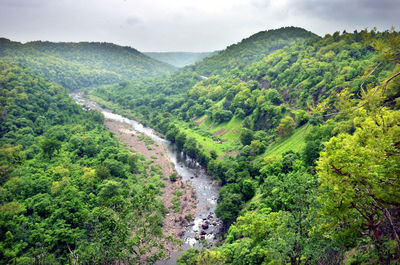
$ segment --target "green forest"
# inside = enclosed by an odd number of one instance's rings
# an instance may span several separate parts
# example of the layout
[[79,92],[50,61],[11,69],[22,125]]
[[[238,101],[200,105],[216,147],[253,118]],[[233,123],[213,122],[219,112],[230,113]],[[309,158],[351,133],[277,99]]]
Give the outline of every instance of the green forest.
[[36,70],[45,77],[50,80],[58,83],[70,91],[105,84],[110,84],[141,77],[148,77],[162,75],[174,70],[174,66],[154,60],[147,56],[132,48],[119,46],[111,43],[82,42],[78,43],[57,43],[37,41],[33,42],[28,42],[24,44],[8,40],[4,38],[0,38],[0,57],[5,57],[21,63],[30,67]]
[[143,56],[138,51],[102,43],[56,44],[40,42],[22,44],[0,39],[0,96],[1,102],[0,177],[0,264],[134,264],[151,263],[167,257],[164,248],[163,219],[168,212],[160,197],[164,181],[172,181],[155,170],[142,154],[130,152],[105,126],[102,113],[80,107],[68,95],[68,91],[81,90],[90,98],[113,112],[138,121],[156,130],[188,157],[196,160],[220,186],[215,214],[223,221],[224,230],[214,248],[188,249],[177,260],[177,264],[400,264],[400,35],[394,29],[382,32],[368,30],[328,34],[322,37],[301,28],[287,27],[276,30],[262,31],[194,64],[178,69]]
[[104,116],[100,113],[92,110],[84,110],[69,97],[66,89],[57,84],[48,81],[36,72],[20,64],[6,60],[0,60],[1,113],[0,142],[1,193],[0,220],[1,237],[0,250],[0,264],[112,264],[117,260],[127,263],[139,263],[145,255],[148,261],[155,260],[164,255],[160,241],[164,236],[162,232],[162,217],[166,212],[164,205],[157,198],[161,191],[160,176],[149,172],[150,164],[141,154],[131,154],[103,125]]

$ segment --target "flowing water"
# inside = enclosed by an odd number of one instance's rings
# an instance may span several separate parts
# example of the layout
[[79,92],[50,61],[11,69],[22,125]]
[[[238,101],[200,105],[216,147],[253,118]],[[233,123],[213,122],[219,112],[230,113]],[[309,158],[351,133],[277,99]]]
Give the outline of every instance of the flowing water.
[[136,131],[146,135],[164,146],[170,160],[174,165],[177,172],[184,180],[189,181],[196,192],[198,201],[197,209],[197,213],[194,219],[194,224],[187,229],[182,239],[184,243],[181,251],[172,254],[169,259],[157,262],[158,265],[163,265],[176,264],[176,260],[181,254],[185,250],[189,248],[202,248],[203,244],[197,239],[202,238],[211,246],[217,241],[217,237],[222,228],[222,222],[215,216],[215,212],[218,195],[218,186],[213,183],[212,180],[198,163],[185,157],[181,152],[177,151],[176,146],[170,142],[158,136],[153,129],[144,126],[140,123],[122,116],[100,108],[93,102],[84,99],[80,93],[70,94],[78,104],[84,105],[88,108],[95,108],[101,111],[106,119],[114,120],[128,124]]

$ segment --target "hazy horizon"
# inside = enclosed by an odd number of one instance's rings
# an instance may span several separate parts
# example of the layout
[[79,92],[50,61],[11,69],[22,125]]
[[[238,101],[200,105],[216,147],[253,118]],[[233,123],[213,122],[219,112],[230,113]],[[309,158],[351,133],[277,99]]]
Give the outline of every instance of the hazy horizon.
[[280,1],[268,0],[205,0],[201,2],[177,0],[170,1],[154,0],[89,0],[85,1],[67,0],[52,1],[48,0],[1,0],[0,5],[0,36],[14,41],[25,42],[38,40],[56,42],[109,42],[124,46],[130,46],[142,52],[209,52],[221,50],[258,32],[288,26],[302,27],[321,36],[326,34],[345,30],[349,32],[376,27],[381,31],[388,30],[393,26],[398,27],[400,8],[396,0],[356,0],[352,1],[342,0],[329,1],[325,0],[284,0]]

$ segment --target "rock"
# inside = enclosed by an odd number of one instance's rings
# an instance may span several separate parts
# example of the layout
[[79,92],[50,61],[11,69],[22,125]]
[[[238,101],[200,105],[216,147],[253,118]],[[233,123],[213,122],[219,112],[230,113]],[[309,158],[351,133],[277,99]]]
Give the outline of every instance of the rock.
[[200,234],[202,235],[206,235],[208,233],[204,230],[201,230]]
[[182,231],[178,233],[178,236],[181,237],[185,234],[185,231]]
[[204,229],[208,229],[209,228],[209,224],[205,222],[202,224],[202,228]]
[[200,236],[201,235],[197,234],[194,236],[195,240],[200,240]]

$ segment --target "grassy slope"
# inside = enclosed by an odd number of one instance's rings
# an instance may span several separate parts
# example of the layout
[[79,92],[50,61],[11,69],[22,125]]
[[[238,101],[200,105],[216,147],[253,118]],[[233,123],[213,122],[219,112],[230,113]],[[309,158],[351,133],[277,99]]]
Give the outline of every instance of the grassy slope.
[[267,157],[268,156],[279,156],[286,152],[291,150],[297,152],[301,151],[304,148],[305,144],[305,137],[308,131],[310,130],[311,126],[308,125],[310,124],[306,124],[299,128],[295,130],[295,131],[292,135],[285,138],[279,140],[271,145],[267,147],[267,149],[263,155],[263,156]]
[[[209,151],[214,150],[220,157],[228,153],[233,155],[239,152],[242,146],[241,146],[239,137],[242,126],[242,120],[234,117],[228,122],[225,122],[217,125],[210,120],[206,114],[195,121],[203,121],[198,125],[194,125],[192,126],[185,122],[181,121],[177,121],[177,126],[189,137],[195,138],[200,145],[206,150]],[[278,140],[274,143],[268,146],[265,152],[261,157],[280,156],[284,153],[291,150],[295,152],[299,152],[305,147],[305,137],[310,128],[309,123],[299,128],[297,128],[293,134],[285,138]],[[102,105],[115,112],[124,115],[130,115],[120,108],[117,105],[90,94],[90,98],[98,102]],[[219,138],[222,141],[218,141]]]
[[[198,126],[193,126],[190,128],[183,121],[179,125],[189,137],[194,137],[207,151],[215,150],[219,156],[220,156],[227,152],[233,152],[237,150],[240,150],[241,146],[239,142],[240,129],[243,128],[241,124],[242,120],[234,118],[228,122],[217,125],[211,123],[207,116],[203,116],[197,120],[205,120]],[[311,127],[307,124],[301,127],[296,129],[292,135],[279,140],[267,147],[267,149],[261,157],[276,156],[280,156],[284,153],[291,150],[295,152],[299,152],[305,147],[305,137]],[[217,141],[212,139],[213,135],[215,135],[215,140],[217,137],[222,140],[222,143],[218,143]],[[223,133],[216,135],[215,132],[219,132],[224,129]]]

